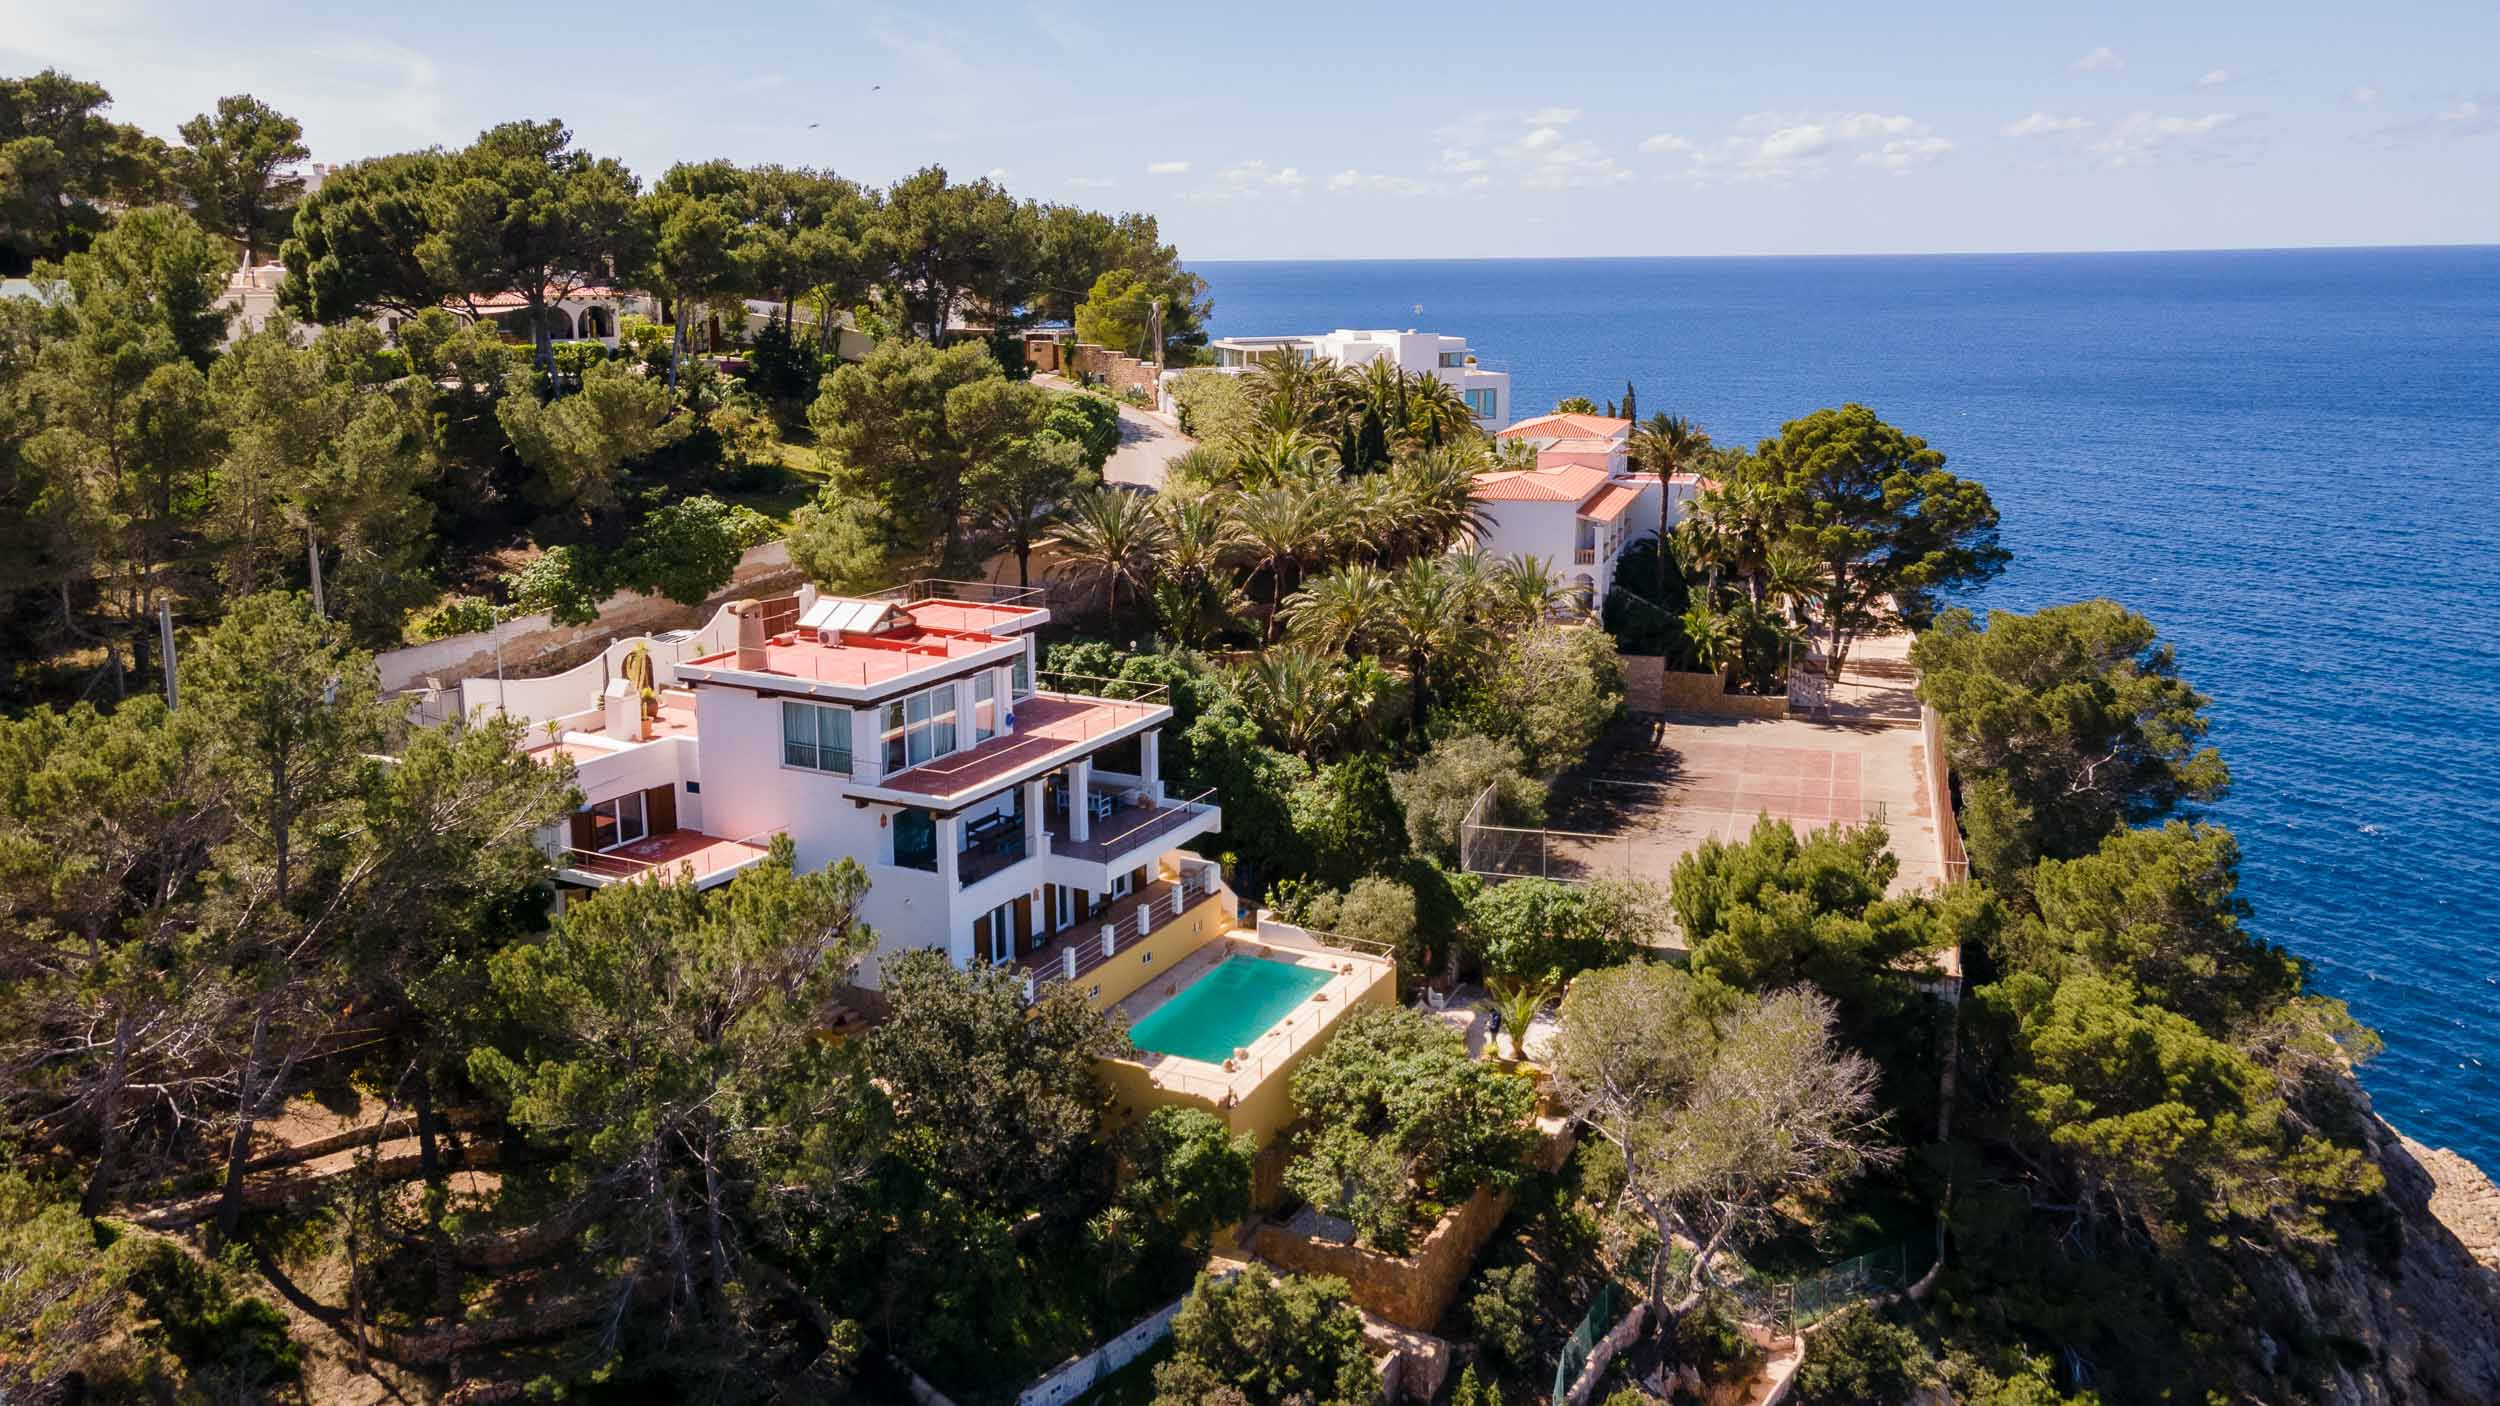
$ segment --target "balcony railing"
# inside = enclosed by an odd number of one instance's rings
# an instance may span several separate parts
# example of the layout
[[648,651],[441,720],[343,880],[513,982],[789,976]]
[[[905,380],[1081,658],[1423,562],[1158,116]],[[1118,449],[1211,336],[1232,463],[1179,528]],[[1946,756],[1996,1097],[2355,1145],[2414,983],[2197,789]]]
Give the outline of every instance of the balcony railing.
[[1108,817],[1098,817],[1089,827],[1089,839],[1077,842],[1062,831],[1054,837],[1053,853],[1084,861],[1110,863],[1122,854],[1181,828],[1214,804],[1215,788],[1210,788],[1187,800],[1115,806]]
[[1031,608],[1043,605],[1046,592],[1043,587],[1019,587],[1000,583],[942,578],[922,578],[870,594],[867,599],[891,601],[906,604],[927,600],[942,600],[981,605]]
[[1574,565],[1593,565],[1596,560],[1596,551],[1594,547],[1589,546],[1575,547],[1574,556]]
[[1147,683],[1140,681],[1051,670],[1039,670],[1036,675],[1037,687],[1045,692],[1118,701],[1136,701],[1157,704],[1168,703],[1169,685]]
[[1028,999],[1059,983],[1076,981],[1150,934],[1170,924],[1217,892],[1219,870],[1212,861],[1183,859],[1178,879],[1158,881],[1139,893],[1114,904],[1094,920],[1080,920],[1022,959]]

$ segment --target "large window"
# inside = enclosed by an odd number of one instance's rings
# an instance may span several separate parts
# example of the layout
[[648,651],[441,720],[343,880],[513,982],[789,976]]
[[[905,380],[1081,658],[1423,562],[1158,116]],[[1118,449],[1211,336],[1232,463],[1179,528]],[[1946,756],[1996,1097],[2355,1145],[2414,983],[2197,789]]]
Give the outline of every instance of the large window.
[[1438,365],[1442,368],[1458,368],[1464,366],[1466,354],[1462,351],[1445,351],[1439,353]]
[[784,764],[846,775],[853,769],[850,709],[789,701],[782,702],[784,730]]
[[929,812],[905,807],[895,813],[893,827],[896,866],[931,872],[936,872],[936,831],[933,817]]
[[999,731],[995,672],[985,670],[974,680],[973,739],[976,744],[991,739]]
[[883,736],[886,769],[889,774],[953,752],[957,746],[956,720],[957,685],[950,683],[916,693],[885,706]]
[[1476,418],[1489,419],[1497,415],[1497,391],[1491,388],[1464,391],[1464,398],[1470,414]]
[[646,838],[648,830],[644,796],[638,792],[612,800],[595,803],[588,808],[592,829],[592,850],[605,851]]

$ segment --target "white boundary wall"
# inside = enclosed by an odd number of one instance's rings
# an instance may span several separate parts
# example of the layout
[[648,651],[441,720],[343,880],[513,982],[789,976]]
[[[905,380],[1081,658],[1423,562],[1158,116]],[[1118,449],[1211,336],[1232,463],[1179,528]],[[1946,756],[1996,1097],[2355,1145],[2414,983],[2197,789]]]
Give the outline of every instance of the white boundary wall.
[[[1162,1308],[1091,1353],[1066,1364],[1018,1394],[1015,1406],[1059,1406],[1084,1394],[1106,1376],[1129,1364],[1170,1333],[1172,1322],[1189,1298],[1185,1295]],[[1216,1281],[1230,1280],[1238,1270],[1226,1270],[1210,1276]]]

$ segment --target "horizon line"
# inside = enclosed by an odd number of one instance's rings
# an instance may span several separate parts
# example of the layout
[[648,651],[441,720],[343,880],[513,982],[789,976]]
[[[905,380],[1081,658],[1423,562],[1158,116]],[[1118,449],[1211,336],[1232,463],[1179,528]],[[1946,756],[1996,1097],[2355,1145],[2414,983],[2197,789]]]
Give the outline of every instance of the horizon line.
[[1284,256],[1184,258],[1183,265],[1275,263],[1391,263],[1590,262],[1763,259],[1895,259],[1991,257],[2130,256],[2176,254],[2220,254],[2500,250],[2500,240],[2417,243],[2367,243],[2240,246],[2184,246],[2132,248],[1957,249],[1918,251],[1730,252],[1662,254],[1571,254]]

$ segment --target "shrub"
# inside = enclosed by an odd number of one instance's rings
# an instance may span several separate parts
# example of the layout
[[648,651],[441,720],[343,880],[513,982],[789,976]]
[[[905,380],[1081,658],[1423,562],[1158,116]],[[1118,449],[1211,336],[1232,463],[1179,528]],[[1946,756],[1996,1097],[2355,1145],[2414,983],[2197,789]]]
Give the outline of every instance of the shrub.
[[1468,936],[1472,950],[1488,979],[1532,982],[1558,991],[1582,971],[1622,964],[1656,936],[1665,903],[1651,886],[1636,882],[1603,881],[1582,886],[1539,879],[1519,879],[1482,889],[1468,908]]
[[430,641],[489,630],[507,615],[486,598],[464,595],[454,595],[446,598],[433,608],[419,614],[412,622],[412,630],[418,639]]
[[[1310,1149],[1287,1170],[1290,1180],[1302,1161],[1320,1156],[1326,1165],[1305,1172],[1315,1186],[1327,1187],[1332,1175],[1345,1202],[1358,1145],[1395,1158],[1407,1173],[1396,1200],[1410,1211],[1418,1189],[1448,1202],[1462,1199],[1484,1185],[1509,1186],[1519,1178],[1532,1140],[1533,1091],[1529,1081],[1469,1057],[1458,1033],[1414,1010],[1398,1007],[1350,1012],[1326,1046],[1306,1060],[1293,1076],[1292,1093],[1312,1129]],[[1365,1177],[1377,1177],[1377,1167],[1362,1166]]]
[[1257,409],[1241,377],[1221,370],[1199,369],[1184,372],[1173,380],[1172,393],[1182,431],[1206,444],[1230,447],[1245,438],[1252,428]]
[[596,620],[600,603],[608,593],[598,553],[587,547],[559,546],[548,550],[516,572],[506,573],[502,578],[516,606],[523,612],[546,612],[559,625],[587,624]]
[[658,594],[682,604],[696,605],[729,581],[741,556],[752,547],[773,538],[775,526],[755,510],[699,495],[672,502],[653,512],[630,534],[615,555],[608,574],[615,585],[649,594]]
[[1054,397],[1043,427],[1080,446],[1086,456],[1088,466],[1098,472],[1120,441],[1120,414],[1112,401],[1098,394],[1079,392]]
[[1795,1381],[1799,1400],[1809,1406],[1843,1406],[1848,1403],[1866,1403],[1870,1406],[1894,1406],[1911,1401],[1923,1388],[1939,1380],[1935,1360],[1915,1333],[1868,1307],[1852,1308],[1811,1334]]
[[1239,1222],[1251,1209],[1254,1141],[1247,1133],[1235,1139],[1215,1116],[1203,1110],[1165,1106],[1153,1109],[1144,1120],[1140,1145],[1126,1193],[1132,1207],[1151,1220],[1165,1236],[1183,1243],[1201,1242],[1219,1228]]
[[1613,638],[1599,630],[1569,629],[1549,624],[1534,627],[1508,643],[1463,699],[1458,711],[1475,731],[1513,742],[1519,748],[1523,769],[1531,775],[1551,777],[1579,765],[1608,726],[1621,716],[1624,691],[1622,664]]
[[1172,1324],[1173,1358],[1154,1369],[1155,1406],[1202,1406],[1210,1394],[1229,1390],[1251,1406],[1278,1406],[1297,1397],[1318,1406],[1366,1406],[1380,1394],[1360,1314],[1350,1305],[1342,1279],[1273,1275],[1255,1264],[1227,1282],[1202,1276]]
[[1478,1278],[1479,1287],[1468,1301],[1468,1315],[1476,1343],[1495,1363],[1514,1370],[1530,1365],[1535,1331],[1540,1318],[1538,1275],[1534,1265],[1521,1264],[1505,1268],[1488,1268]]
[[1693,1367],[1706,1383],[1723,1383],[1751,1378],[1767,1355],[1743,1334],[1734,1297],[1721,1290],[1707,1292],[1698,1304],[1676,1321],[1673,1334],[1677,1353],[1683,1362]]
[[749,356],[749,383],[758,393],[776,402],[797,403],[812,399],[826,367],[825,358],[810,338],[795,338],[778,319],[757,332]]
[[1412,771],[1393,776],[1390,787],[1403,811],[1409,843],[1417,853],[1448,862],[1458,860],[1464,818],[1488,786],[1496,791],[1496,813],[1501,824],[1533,823],[1544,815],[1545,786],[1523,774],[1522,755],[1515,744],[1477,734],[1441,739]]
[[1408,1248],[1411,1215],[1407,1172],[1395,1150],[1358,1126],[1340,1125],[1321,1131],[1308,1150],[1288,1164],[1284,1179],[1286,1188],[1322,1214],[1348,1222],[1360,1244],[1401,1254]]

